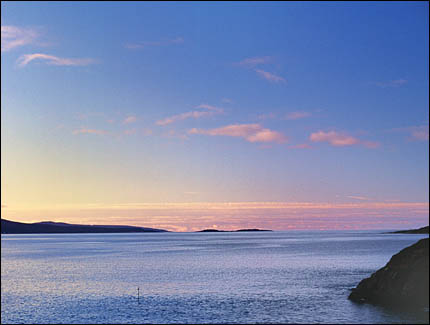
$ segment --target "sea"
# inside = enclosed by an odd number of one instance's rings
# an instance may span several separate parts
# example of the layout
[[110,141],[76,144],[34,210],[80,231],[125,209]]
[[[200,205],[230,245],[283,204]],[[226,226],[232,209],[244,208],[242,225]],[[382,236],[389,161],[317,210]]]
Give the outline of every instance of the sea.
[[347,299],[351,289],[389,261],[392,255],[427,235],[387,234],[382,231],[275,231],[265,232],[172,233],[70,234],[41,234],[1,235],[1,324],[32,323],[105,324],[112,323],[126,324],[153,323],[159,324],[182,323],[251,323],[364,323],[368,324],[401,323],[429,323],[428,309],[417,312],[406,312],[353,302]]

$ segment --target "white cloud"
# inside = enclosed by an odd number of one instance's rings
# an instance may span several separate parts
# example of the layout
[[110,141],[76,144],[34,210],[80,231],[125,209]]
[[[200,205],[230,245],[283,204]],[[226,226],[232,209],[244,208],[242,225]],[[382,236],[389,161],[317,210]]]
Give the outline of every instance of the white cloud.
[[19,57],[17,61],[18,66],[23,67],[32,61],[38,59],[42,60],[46,60],[47,64],[61,66],[85,66],[96,62],[94,59],[86,58],[62,58],[51,55],[39,53],[35,53],[33,54],[26,54]]
[[126,117],[123,121],[123,124],[128,124],[133,123],[137,121],[137,118],[134,116],[130,116]]
[[377,86],[382,88],[393,87],[399,87],[405,85],[408,81],[405,79],[395,79],[397,80],[393,80],[386,82],[374,82],[373,84]]
[[269,56],[266,56],[262,57],[258,57],[246,58],[238,63],[240,64],[238,65],[249,66],[255,66],[261,64],[266,64],[271,62],[272,60],[273,59]]

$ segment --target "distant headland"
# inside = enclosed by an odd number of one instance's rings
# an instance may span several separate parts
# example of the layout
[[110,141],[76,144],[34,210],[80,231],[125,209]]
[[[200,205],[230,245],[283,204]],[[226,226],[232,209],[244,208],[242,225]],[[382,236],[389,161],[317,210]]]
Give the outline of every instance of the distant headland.
[[166,230],[131,226],[113,225],[88,225],[72,224],[48,221],[35,223],[25,223],[10,221],[5,219],[1,219],[1,234],[25,234],[48,233],[121,233],[144,232],[167,232]]
[[250,232],[267,231],[271,231],[273,230],[268,230],[252,228],[253,229],[248,229],[230,230],[226,230],[210,229],[206,229],[196,232]]
[[388,233],[394,234],[398,233],[405,234],[429,234],[429,226],[426,226],[418,229],[404,230],[397,231],[391,232]]

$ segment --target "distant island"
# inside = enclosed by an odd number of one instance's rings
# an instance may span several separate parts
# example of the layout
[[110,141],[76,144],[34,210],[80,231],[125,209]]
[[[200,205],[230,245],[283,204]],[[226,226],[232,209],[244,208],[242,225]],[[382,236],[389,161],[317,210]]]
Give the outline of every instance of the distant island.
[[247,229],[231,230],[232,231],[226,230],[208,229],[201,230],[196,232],[249,232],[266,231],[271,231],[273,230],[269,230],[259,229],[254,228],[252,229]]
[[167,232],[166,230],[151,228],[117,225],[87,225],[71,224],[59,222],[53,222],[49,221],[34,223],[25,223],[10,221],[5,219],[1,219],[1,234],[25,234],[48,233],[121,233],[144,232]]
[[396,231],[392,232],[388,232],[392,234],[398,233],[405,234],[429,234],[429,226],[426,226],[418,229],[404,230]]

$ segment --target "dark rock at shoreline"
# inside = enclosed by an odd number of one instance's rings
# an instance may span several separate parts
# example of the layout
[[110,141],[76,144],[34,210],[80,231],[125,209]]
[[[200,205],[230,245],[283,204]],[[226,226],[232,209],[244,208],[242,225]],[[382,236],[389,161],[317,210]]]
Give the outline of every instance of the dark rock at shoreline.
[[358,302],[366,302],[379,305],[390,306],[394,306],[398,308],[429,308],[429,239],[425,238],[395,254],[385,266],[374,273],[370,277],[363,280],[352,291],[348,298],[353,301]]
[[405,234],[429,234],[429,226],[426,226],[418,229],[404,230],[397,231],[391,232],[388,233],[394,234],[398,233]]
[[159,229],[128,226],[96,225],[82,225],[51,222],[27,223],[15,222],[4,219],[1,219],[1,234],[19,234],[42,233],[117,233],[140,232],[167,232],[164,230]]

